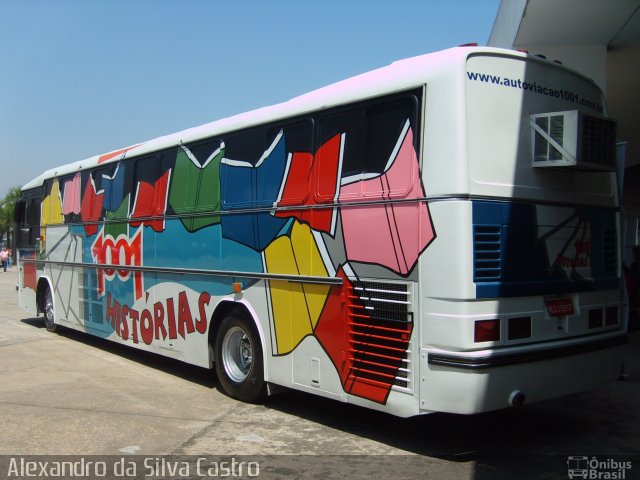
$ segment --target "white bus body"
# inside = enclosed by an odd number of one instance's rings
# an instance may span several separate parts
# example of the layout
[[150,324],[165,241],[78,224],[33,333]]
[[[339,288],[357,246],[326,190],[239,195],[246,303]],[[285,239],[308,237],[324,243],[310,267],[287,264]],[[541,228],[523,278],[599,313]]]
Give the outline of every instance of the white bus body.
[[281,385],[405,417],[432,412],[477,413],[582,391],[616,379],[621,370],[627,327],[621,313],[618,201],[612,160],[616,125],[607,118],[602,93],[593,82],[565,67],[522,53],[490,48],[460,47],[395,63],[281,103],[48,171],[25,186],[16,216],[21,228],[19,302],[29,313],[43,312],[49,330],[60,325],[216,370],[224,391],[247,402],[262,398],[269,385]]

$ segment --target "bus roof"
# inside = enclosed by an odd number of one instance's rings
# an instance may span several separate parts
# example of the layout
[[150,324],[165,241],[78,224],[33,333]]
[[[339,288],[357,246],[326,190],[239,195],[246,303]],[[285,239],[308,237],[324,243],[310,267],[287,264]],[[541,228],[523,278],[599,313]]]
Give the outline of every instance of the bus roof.
[[241,129],[255,126],[341,105],[419,86],[439,77],[460,74],[468,56],[474,54],[503,55],[530,59],[550,63],[545,60],[512,50],[489,47],[472,47],[462,46],[396,61],[386,66],[343,80],[293,98],[281,103],[257,109],[163,136],[124,148],[87,158],[83,160],[49,169],[23,186],[23,190],[41,186],[46,179],[69,174],[111,162],[116,162],[127,157],[137,157],[156,151]]

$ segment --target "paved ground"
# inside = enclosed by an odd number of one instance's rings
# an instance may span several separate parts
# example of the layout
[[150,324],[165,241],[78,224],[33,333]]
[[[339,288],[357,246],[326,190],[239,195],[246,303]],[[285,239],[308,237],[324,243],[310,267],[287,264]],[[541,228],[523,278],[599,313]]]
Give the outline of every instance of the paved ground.
[[[6,462],[18,455],[116,455],[108,458],[132,458],[139,462],[151,457],[171,455],[170,459],[184,458],[193,464],[188,476],[199,476],[194,466],[198,456],[234,456],[262,462],[261,478],[379,478],[391,473],[396,478],[492,479],[497,478],[567,478],[568,456],[595,456],[600,461],[631,461],[633,468],[625,470],[625,479],[640,477],[640,332],[633,333],[628,350],[627,379],[590,392],[514,409],[474,416],[437,414],[405,420],[296,392],[271,397],[264,405],[241,404],[219,393],[214,373],[70,331],[50,335],[44,328],[42,318],[32,318],[16,306],[16,268],[0,275],[0,456],[0,478],[6,478]],[[146,478],[140,468],[136,476]]]

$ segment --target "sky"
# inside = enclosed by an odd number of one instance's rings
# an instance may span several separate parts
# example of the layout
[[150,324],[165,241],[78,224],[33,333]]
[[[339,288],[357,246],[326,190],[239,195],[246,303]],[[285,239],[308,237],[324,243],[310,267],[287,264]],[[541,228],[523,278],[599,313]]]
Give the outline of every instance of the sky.
[[472,42],[486,44],[499,6],[498,0],[87,0],[0,0],[0,187],[0,200],[12,186],[21,186],[46,170],[250,110],[275,104],[326,85],[386,65],[393,61]]

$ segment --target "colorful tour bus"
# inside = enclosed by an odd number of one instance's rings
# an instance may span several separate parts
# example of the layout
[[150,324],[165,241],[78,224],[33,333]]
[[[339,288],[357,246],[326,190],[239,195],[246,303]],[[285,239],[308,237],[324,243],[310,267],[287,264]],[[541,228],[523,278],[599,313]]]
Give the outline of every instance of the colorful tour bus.
[[64,326],[216,371],[222,391],[238,399],[254,403],[281,385],[405,417],[437,411],[472,414],[579,392],[616,379],[621,372],[627,330],[621,307],[620,220],[614,170],[615,122],[607,118],[603,94],[593,82],[566,67],[524,53],[484,47],[460,47],[400,61],[266,108],[259,109],[49,170],[24,186],[15,214],[19,229],[19,304],[32,314],[42,313],[48,331]]

